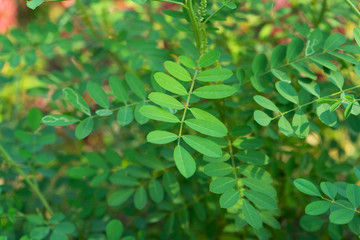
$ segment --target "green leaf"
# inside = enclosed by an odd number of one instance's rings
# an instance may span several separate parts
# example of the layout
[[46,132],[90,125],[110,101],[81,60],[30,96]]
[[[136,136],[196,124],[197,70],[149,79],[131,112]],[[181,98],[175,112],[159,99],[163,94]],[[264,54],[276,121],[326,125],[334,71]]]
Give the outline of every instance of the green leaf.
[[87,86],[87,90],[89,94],[97,104],[104,108],[108,109],[109,107],[109,101],[107,96],[105,92],[100,85],[94,82],[88,82]]
[[311,71],[309,69],[305,63],[303,62],[297,62],[295,63],[296,62],[289,64],[294,68],[300,73],[313,80],[315,80],[317,79],[317,75]]
[[147,97],[146,91],[141,79],[136,76],[135,74],[130,73],[126,73],[125,78],[127,84],[130,88],[139,98],[144,99]]
[[314,216],[304,215],[300,220],[300,226],[305,230],[309,232],[315,232],[319,230],[322,226],[324,222],[321,218]]
[[106,226],[106,235],[108,240],[117,240],[122,236],[123,232],[123,225],[120,220],[114,219],[110,221],[109,221]]
[[68,240],[68,238],[66,234],[61,232],[53,231],[51,235],[50,236],[50,240]]
[[99,116],[100,116],[104,117],[109,116],[113,114],[113,111],[111,110],[103,109],[99,109],[94,112]]
[[157,92],[153,92],[149,94],[148,98],[153,102],[163,107],[167,107],[167,108],[179,110],[184,108],[183,104],[173,97],[163,93]]
[[217,118],[211,114],[206,111],[203,110],[198,108],[190,108],[190,110],[193,115],[196,119],[209,121],[214,123],[218,125],[223,129],[223,132],[227,132],[227,129],[225,125]]
[[222,208],[229,208],[233,206],[239,201],[240,197],[240,195],[238,191],[234,190],[229,190],[222,194],[219,200],[220,206]]
[[295,36],[289,44],[287,48],[286,56],[289,62],[290,61],[294,60],[297,56],[299,56],[302,51],[304,46],[304,41],[300,38]]
[[278,122],[278,126],[280,131],[286,136],[288,137],[293,136],[294,132],[294,130],[291,125],[289,121],[283,116],[281,116]]
[[222,177],[227,175],[231,173],[233,170],[232,166],[226,163],[222,162],[213,162],[206,165],[205,165],[204,169],[204,173],[209,176],[212,177]]
[[149,120],[150,119],[144,116],[144,115],[140,113],[140,109],[144,106],[148,104],[144,102],[140,102],[140,103],[136,105],[134,112],[134,116],[136,121],[141,125],[142,125],[148,122]]
[[317,200],[319,201],[315,201],[307,205],[305,209],[305,213],[309,215],[320,215],[328,211],[331,205],[331,202],[322,200]]
[[267,183],[262,180],[261,180],[254,178],[242,178],[241,180],[243,184],[244,184],[251,189],[255,191],[263,193],[269,196],[270,197],[276,197],[277,194],[275,188],[268,183]]
[[42,116],[42,112],[37,108],[31,108],[28,113],[27,116],[27,122],[29,127],[34,131],[40,127],[41,123]]
[[261,217],[258,211],[245,199],[243,201],[243,212],[245,220],[249,225],[256,229],[260,229],[263,225]]
[[156,144],[166,144],[176,140],[178,137],[176,134],[169,132],[161,130],[154,130],[156,131],[151,131],[147,136],[147,141]]
[[310,56],[315,54],[316,53],[320,53],[324,44],[323,41],[323,34],[321,30],[317,29],[314,29],[309,35],[306,43],[305,56]]
[[220,55],[219,51],[215,50],[211,50],[202,56],[199,60],[199,66],[203,68],[209,66],[213,64],[219,59]]
[[286,51],[287,49],[285,45],[277,45],[273,50],[271,56],[270,63],[273,68],[279,66],[284,60],[286,56]]
[[120,125],[125,126],[132,122],[133,120],[133,111],[131,107],[127,105],[126,106],[122,106],[118,111],[117,116],[117,121],[118,121]]
[[136,190],[136,191],[134,195],[134,204],[136,209],[140,210],[144,208],[147,203],[148,198],[147,195],[145,188],[142,186]]
[[333,200],[335,200],[335,198],[337,194],[337,190],[335,185],[330,182],[321,182],[320,187],[323,193],[329,197]]
[[78,179],[85,178],[95,175],[95,170],[91,168],[87,167],[73,167],[67,170],[67,176],[70,176],[68,177]]
[[185,142],[191,147],[205,156],[217,158],[218,157],[222,157],[222,151],[219,145],[212,141],[208,139],[197,136],[187,135],[183,135],[182,137]]
[[150,197],[155,203],[159,203],[163,201],[164,197],[164,192],[163,188],[161,184],[158,180],[154,179],[149,184],[148,189]]
[[228,85],[220,84],[216,84],[218,85],[210,85],[197,88],[193,93],[196,96],[207,99],[218,99],[225,98],[231,96],[236,93],[237,90],[233,87]]
[[344,54],[343,54],[336,52],[329,52],[329,54],[344,61],[348,62],[352,64],[357,65],[358,63],[356,59],[351,56]]
[[170,61],[165,61],[164,64],[166,70],[174,77],[182,81],[191,81],[191,76],[187,70],[181,66],[174,62]]
[[349,103],[346,108],[344,112],[344,116],[346,120],[349,116],[351,112],[354,105],[354,101],[353,101]]
[[151,105],[145,105],[140,109],[140,113],[146,117],[151,119],[166,122],[175,123],[179,123],[180,121],[176,116],[169,112],[158,107]]
[[277,204],[275,200],[267,195],[261,192],[250,190],[245,190],[244,193],[245,197],[259,207],[264,209],[273,210],[277,209]]
[[[322,122],[326,125],[331,127],[336,125],[337,123],[337,115],[333,112],[330,111],[330,105],[328,104],[320,104],[322,105],[317,105],[316,110],[317,115]],[[341,105],[341,102],[340,103]]]
[[339,47],[343,44],[345,43],[346,39],[347,38],[343,35],[339,33],[334,33],[329,36],[325,42],[324,46],[324,50],[328,50],[335,49]]
[[342,75],[339,71],[330,71],[332,72],[328,75],[327,75],[330,80],[334,85],[340,89],[342,89],[342,88],[344,84],[344,79]]
[[86,118],[78,124],[75,130],[75,136],[79,139],[83,139],[87,137],[92,131],[94,126],[94,122],[92,118]]
[[250,81],[252,85],[255,89],[257,91],[263,93],[269,93],[271,90],[268,85],[266,85],[263,79],[259,77],[255,76],[252,76],[250,79]]
[[91,114],[89,107],[83,98],[76,92],[72,89],[70,88],[67,88],[63,89],[63,92],[66,100],[70,103],[76,108],[86,114],[90,116]]
[[261,138],[257,137],[247,137],[243,138],[238,138],[233,142],[233,146],[240,149],[257,149],[263,146],[263,141]]
[[41,227],[37,227],[31,230],[30,235],[31,238],[33,239],[40,240],[46,238],[50,232],[50,228],[49,227],[45,227],[43,226]]
[[213,180],[210,184],[210,191],[216,194],[221,194],[233,188],[236,184],[235,179],[231,177],[221,177]]
[[174,150],[174,158],[176,166],[179,171],[185,178],[189,178],[190,177],[195,173],[196,169],[196,163],[192,156],[190,154],[186,149],[179,145],[177,145]]
[[260,95],[255,95],[253,98],[255,101],[257,103],[264,108],[268,109],[275,112],[281,112],[277,106],[270,100],[269,99],[264,97]]
[[123,190],[119,190],[111,194],[108,199],[107,202],[109,206],[114,207],[120,206],[122,204],[126,201],[133,195],[134,191],[133,189],[121,189]]
[[170,76],[164,73],[160,72],[154,74],[154,78],[159,85],[166,90],[175,94],[182,95],[187,95],[187,92],[184,86],[176,80]]
[[300,109],[298,109],[295,114],[292,121],[292,125],[294,130],[295,135],[300,138],[305,138],[308,134],[310,130],[310,124],[304,112]]
[[179,183],[172,172],[165,172],[163,176],[163,185],[168,195],[172,198],[178,198],[180,195],[180,185]]
[[54,226],[53,231],[59,232],[67,234],[71,234],[71,233],[75,232],[76,228],[74,224],[71,222],[64,221]]
[[260,125],[265,127],[269,125],[272,120],[273,119],[264,112],[259,110],[256,110],[254,113],[254,120]]
[[310,57],[310,60],[323,66],[331,70],[336,71],[337,69],[336,65],[330,61],[325,58],[320,56],[321,57]]
[[245,163],[257,165],[265,165],[269,164],[270,159],[269,158],[267,155],[261,152],[257,151],[248,150],[244,150],[237,153],[236,156],[239,160]]
[[79,122],[79,119],[74,118],[69,116],[63,115],[57,115],[53,114],[55,115],[47,115],[42,118],[42,123],[48,126],[65,126],[73,124]]
[[32,0],[26,3],[27,7],[33,10],[34,10],[44,2],[44,0]]
[[353,170],[357,178],[360,180],[360,166],[355,166]]
[[329,219],[331,223],[338,224],[346,224],[350,222],[353,218],[355,214],[355,211],[351,208],[354,208],[352,206],[349,202],[339,200],[341,201],[336,201],[347,208],[333,204],[330,210],[330,212]]
[[255,76],[256,76],[264,72],[267,66],[267,59],[265,55],[263,54],[260,54],[256,55],[253,61],[252,66],[252,70]]
[[360,186],[353,184],[348,184],[346,188],[346,195],[349,201],[353,206],[354,208],[358,208],[360,205]]
[[109,80],[109,84],[114,94],[121,102],[126,103],[127,103],[128,99],[128,92],[126,88],[121,79],[115,76],[111,76]]
[[282,71],[277,69],[271,69],[271,73],[277,78],[282,81],[286,82],[291,83],[291,77],[290,79],[289,75]]
[[295,103],[295,104],[299,104],[299,99],[298,94],[294,88],[290,84],[286,82],[278,81],[275,85],[276,89],[282,97],[283,97],[289,101]]
[[302,192],[308,195],[321,197],[321,195],[319,191],[315,185],[309,181],[305,179],[299,178],[295,180],[294,179],[294,184],[297,189]]
[[298,82],[301,87],[306,91],[311,94],[319,98],[320,98],[320,88],[318,84],[314,81],[312,81],[309,79],[299,79]]
[[227,131],[226,127],[225,129],[220,125],[216,123],[210,121],[199,119],[187,119],[186,121],[185,119],[185,124],[196,131],[197,131],[203,134],[215,137],[221,137],[226,136],[227,132]]
[[213,69],[204,70],[204,71],[199,73],[197,77],[197,80],[205,82],[223,81],[229,78],[233,75],[232,71],[230,69],[222,68],[211,68]]
[[178,58],[180,63],[185,66],[192,69],[195,68],[195,65],[193,61],[189,58],[185,56],[179,56],[179,58]]
[[353,34],[356,42],[360,47],[360,29],[358,28],[354,28],[353,30]]

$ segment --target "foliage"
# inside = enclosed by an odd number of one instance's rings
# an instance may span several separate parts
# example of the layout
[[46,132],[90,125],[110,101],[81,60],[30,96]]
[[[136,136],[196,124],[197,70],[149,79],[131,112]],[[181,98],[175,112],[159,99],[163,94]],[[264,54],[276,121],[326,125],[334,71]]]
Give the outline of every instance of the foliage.
[[[292,6],[274,10],[272,1],[249,0],[245,1],[169,0],[153,1],[133,0],[126,11],[116,10],[112,1],[78,0],[54,22],[33,21],[23,29],[12,29],[8,34],[0,36],[0,87],[0,158],[1,164],[0,207],[2,239],[239,239],[320,239],[354,238],[359,235],[360,176],[358,144],[360,106],[357,95],[360,73],[360,29],[354,27],[360,14],[352,1],[292,1]],[[27,5],[35,14],[43,8],[52,7],[46,1],[30,0]]]

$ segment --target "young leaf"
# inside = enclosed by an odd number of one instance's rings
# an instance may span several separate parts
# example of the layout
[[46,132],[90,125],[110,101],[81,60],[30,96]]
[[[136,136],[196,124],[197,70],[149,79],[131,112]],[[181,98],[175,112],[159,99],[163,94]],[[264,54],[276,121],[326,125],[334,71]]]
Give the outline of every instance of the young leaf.
[[335,49],[339,47],[344,43],[345,43],[346,39],[346,38],[343,34],[339,33],[334,33],[329,36],[325,42],[324,46],[324,50],[328,50]]
[[159,85],[166,90],[173,93],[181,95],[187,95],[187,92],[184,86],[170,76],[166,74],[161,72],[158,72],[154,74],[154,78]]
[[191,81],[191,76],[187,70],[181,66],[174,62],[170,61],[165,61],[164,64],[166,70],[174,77],[182,81]]
[[335,198],[337,194],[337,190],[335,185],[330,182],[321,182],[320,187],[323,193],[329,197],[333,200],[335,200]]
[[206,67],[207,67],[213,64],[219,59],[220,55],[219,51],[215,50],[211,50],[202,56],[199,61],[199,66],[203,68]]
[[44,0],[32,0],[26,3],[27,7],[33,10],[34,10],[44,2]]
[[233,188],[236,184],[235,179],[232,177],[221,177],[213,180],[210,184],[210,191],[216,194],[221,194]]
[[86,118],[77,125],[75,132],[75,136],[79,139],[83,139],[89,135],[92,131],[94,126],[94,122],[92,118]]
[[231,70],[224,68],[211,68],[213,69],[204,70],[204,71],[199,73],[197,77],[197,80],[205,82],[207,82],[222,81],[227,79],[231,77],[233,74]]
[[255,95],[253,98],[257,104],[258,103],[261,106],[272,111],[276,112],[280,112],[279,108],[270,100],[269,99],[264,97],[260,95]]
[[349,103],[346,108],[344,112],[344,116],[346,120],[349,116],[351,112],[354,105],[354,101],[353,101]]
[[239,201],[240,197],[240,195],[238,191],[234,190],[229,190],[222,194],[219,201],[221,209],[222,208],[229,208],[233,206]]
[[256,229],[260,229],[262,226],[263,225],[261,217],[258,211],[245,199],[243,201],[243,212],[245,220],[249,225]]
[[142,186],[136,190],[136,191],[134,195],[134,205],[136,209],[140,210],[144,208],[147,203],[148,200],[146,191],[144,187]]
[[245,197],[259,207],[264,209],[273,210],[277,209],[277,204],[275,200],[267,195],[261,192],[259,192],[252,190],[245,190],[244,193]]
[[183,140],[191,147],[197,151],[201,153],[206,156],[211,157],[217,158],[218,157],[222,157],[222,151],[219,145],[218,145],[214,142],[208,139],[197,136],[188,135],[184,135],[183,137],[182,135]]
[[317,200],[319,201],[315,201],[307,205],[305,209],[305,213],[309,215],[320,215],[328,211],[331,205],[331,202],[322,200]]
[[299,99],[298,95],[296,91],[290,84],[286,82],[278,81],[275,85],[276,89],[282,97],[283,97],[289,101],[295,103],[295,104],[299,104]]
[[130,106],[126,105],[127,106],[122,106],[118,111],[117,116],[117,120],[121,126],[125,126],[132,122],[134,117],[132,108]]
[[239,151],[236,155],[237,159],[238,159],[243,162],[248,164],[261,165],[265,165],[269,164],[270,160],[268,156],[262,152],[249,150],[245,150],[243,151]]
[[260,125],[265,127],[269,125],[272,120],[272,118],[268,116],[265,112],[258,110],[257,109],[254,113],[254,120]]
[[289,121],[283,116],[281,116],[278,122],[278,126],[280,131],[286,136],[288,137],[293,136],[294,132],[294,130],[291,125]]
[[178,137],[176,134],[169,132],[161,130],[154,130],[156,131],[151,131],[147,136],[147,141],[156,144],[166,144],[176,140]]
[[157,92],[153,92],[149,94],[148,98],[153,102],[163,107],[167,107],[167,108],[179,110],[184,108],[183,104],[181,104],[178,100],[173,97],[163,93]]
[[197,88],[193,93],[196,96],[207,99],[218,99],[225,98],[231,96],[236,93],[237,90],[233,87],[228,85],[218,84],[216,85],[210,85]]
[[[337,123],[337,115],[333,112],[330,111],[330,108],[331,109],[329,104],[320,104],[322,105],[317,105],[316,110],[317,115],[322,122],[326,125],[331,127],[336,125]],[[341,102],[340,103],[341,105]]]
[[112,207],[116,207],[119,206],[131,197],[134,192],[134,190],[132,189],[123,189],[115,192],[110,195],[107,201],[108,205]]
[[127,84],[130,88],[139,98],[144,99],[146,98],[146,91],[144,86],[140,78],[139,78],[134,74],[130,73],[126,73],[125,78]]
[[106,235],[108,240],[115,240],[119,239],[122,235],[123,231],[123,225],[119,220],[115,219],[114,219],[107,223],[106,228]]
[[190,177],[195,173],[196,169],[196,163],[192,156],[190,155],[186,149],[179,145],[177,145],[174,150],[174,159],[176,166],[179,171],[185,178],[189,178]]
[[69,116],[63,115],[57,115],[53,114],[55,115],[47,115],[42,118],[42,123],[48,126],[65,126],[73,124],[79,122],[79,119],[74,118]]
[[309,181],[305,179],[299,178],[294,181],[294,183],[295,187],[300,191],[308,195],[321,197],[321,195],[319,191],[315,185]]
[[186,121],[185,119],[185,124],[196,131],[197,131],[203,134],[215,137],[221,137],[226,136],[227,132],[227,131],[226,127],[225,129],[220,125],[216,123],[210,121],[198,119],[187,119]]
[[148,189],[150,197],[155,203],[159,203],[163,201],[164,197],[164,192],[163,188],[161,184],[158,180],[154,179],[149,184]]
[[294,130],[295,135],[300,138],[305,138],[308,134],[310,130],[310,124],[304,112],[300,109],[298,109],[295,114],[292,121],[292,125]]
[[195,64],[194,63],[191,59],[185,56],[180,56],[179,59],[180,63],[185,66],[192,69],[195,68]]
[[297,56],[299,56],[302,51],[304,46],[304,42],[301,38],[297,37],[296,37],[292,39],[292,40],[289,44],[287,48],[286,56],[289,62],[290,61],[294,60]]
[[209,176],[212,177],[221,177],[225,176],[229,174],[233,171],[233,168],[229,164],[222,162],[213,162],[206,165],[205,165],[204,169],[204,173]]
[[166,122],[175,123],[181,122],[180,121],[176,116],[169,112],[158,107],[151,105],[145,105],[140,109],[140,113],[146,117],[154,120]]
[[109,101],[107,96],[105,92],[100,85],[94,82],[88,82],[87,86],[87,90],[89,94],[97,104],[104,108],[109,108]]
[[91,114],[89,107],[85,101],[80,94],[79,94],[72,89],[70,88],[66,88],[62,90],[65,96],[65,99],[70,103],[76,108],[86,114],[90,116]]
[[124,85],[122,80],[119,78],[115,76],[111,76],[109,80],[109,84],[114,94],[121,102],[126,103],[127,103],[128,99],[128,94],[127,90]]

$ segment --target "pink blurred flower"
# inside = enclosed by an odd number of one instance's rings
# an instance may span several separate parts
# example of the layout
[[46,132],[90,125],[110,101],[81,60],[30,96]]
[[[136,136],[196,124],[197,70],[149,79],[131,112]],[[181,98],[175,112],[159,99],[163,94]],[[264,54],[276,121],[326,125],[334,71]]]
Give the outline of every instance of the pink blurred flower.
[[289,1],[290,0],[275,0],[274,10],[276,10],[286,7],[290,7],[291,5]]
[[15,26],[17,23],[17,4],[15,0],[0,0],[0,33],[4,33],[13,26]]
[[75,0],[71,0],[67,1],[61,2],[62,5],[67,8],[68,7],[73,6],[71,5],[75,4]]

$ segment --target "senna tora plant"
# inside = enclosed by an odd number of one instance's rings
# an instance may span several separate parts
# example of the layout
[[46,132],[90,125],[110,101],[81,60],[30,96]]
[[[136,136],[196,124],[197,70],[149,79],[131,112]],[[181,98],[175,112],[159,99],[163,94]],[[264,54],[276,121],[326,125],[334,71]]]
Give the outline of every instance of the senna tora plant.
[[130,1],[94,0],[77,0],[54,18],[52,11],[59,10],[61,1],[32,0],[26,1],[32,20],[0,36],[0,164],[0,239],[48,239],[52,240],[79,239],[225,239],[357,239],[360,235],[360,174],[359,159],[360,107],[358,93],[360,86],[360,30],[357,25],[360,19],[359,6],[354,1],[330,0],[280,1],[245,0],[134,0]]

